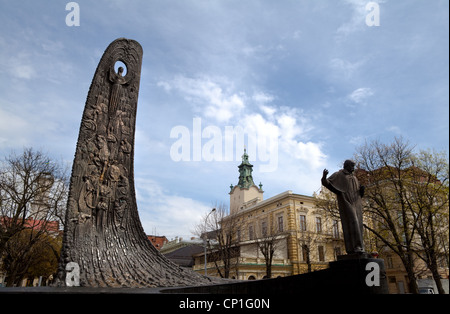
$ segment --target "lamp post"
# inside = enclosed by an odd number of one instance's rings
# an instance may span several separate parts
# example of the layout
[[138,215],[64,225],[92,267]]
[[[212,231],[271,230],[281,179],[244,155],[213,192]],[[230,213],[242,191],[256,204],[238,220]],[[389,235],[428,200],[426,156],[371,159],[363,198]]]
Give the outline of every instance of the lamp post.
[[207,276],[207,262],[206,245],[206,236],[207,238],[206,228],[207,220],[210,214],[214,212],[216,209],[217,208],[212,208],[212,209],[208,214],[205,219],[205,226],[204,231],[205,229],[204,238],[204,260],[205,276]]

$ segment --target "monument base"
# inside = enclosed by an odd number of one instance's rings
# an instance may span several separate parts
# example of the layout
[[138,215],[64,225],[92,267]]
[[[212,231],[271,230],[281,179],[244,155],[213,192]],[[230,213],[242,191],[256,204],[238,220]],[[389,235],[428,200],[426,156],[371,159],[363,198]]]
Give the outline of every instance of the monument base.
[[328,269],[297,275],[279,278],[251,281],[246,281],[223,284],[191,287],[161,289],[160,293],[183,293],[216,294],[259,294],[263,295],[274,294],[298,294],[302,293],[309,294],[321,294],[336,295],[343,294],[354,295],[389,294],[388,287],[384,265],[384,261],[381,259],[369,257],[369,254],[359,254],[355,255],[346,255],[339,258],[334,262],[330,262],[330,266]]
[[383,259],[370,258],[362,254],[356,256],[350,255],[339,256],[337,261],[331,262],[328,269],[297,275],[279,278],[250,281],[230,281],[229,283],[210,285],[182,287],[134,288],[96,288],[84,287],[60,288],[54,287],[28,288],[0,288],[0,293],[13,294],[17,293],[40,294],[93,294],[217,294],[285,295],[294,294],[339,295],[343,294],[356,295],[389,294]]
[[389,292],[385,268],[383,259],[373,258],[370,254],[364,253],[359,254],[339,255],[336,262],[330,262],[330,270],[334,275],[335,280],[343,282],[342,288],[347,292],[360,291],[361,294],[388,294]]

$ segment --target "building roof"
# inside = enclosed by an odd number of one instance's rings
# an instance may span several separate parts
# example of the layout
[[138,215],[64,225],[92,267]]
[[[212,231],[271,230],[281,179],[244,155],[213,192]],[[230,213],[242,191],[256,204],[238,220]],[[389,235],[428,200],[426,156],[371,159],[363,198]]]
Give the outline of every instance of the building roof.
[[[52,232],[58,232],[59,230],[59,222],[57,221],[42,220],[30,218],[26,218],[28,219],[23,220],[23,227],[28,229],[37,230],[39,231],[44,230]],[[2,216],[1,218],[0,216],[0,225],[6,225],[14,222],[15,221],[11,218],[6,216]],[[21,222],[22,223],[22,219],[19,219]]]
[[[298,199],[309,200],[311,201],[315,199],[314,198],[313,196],[308,196],[294,193],[290,190],[288,190],[262,201],[258,202],[255,204],[245,208],[237,212],[237,215],[241,215],[245,213],[247,213],[264,206],[274,202],[276,202],[289,197],[300,198]],[[226,219],[230,217],[231,216],[227,216],[223,218]]]
[[165,236],[147,235],[148,239],[149,239],[156,249],[160,250],[168,241],[168,240]]
[[246,151],[246,149],[244,149],[244,153],[242,156],[242,163],[238,166],[239,170],[239,177],[238,186],[242,188],[248,188],[256,184],[253,181],[252,173],[253,169],[252,170],[253,166],[249,161],[249,157]]
[[193,244],[191,243],[190,245],[181,247],[175,250],[168,253],[164,254],[168,259],[177,264],[184,267],[192,267],[194,264],[194,260],[193,255],[204,251],[204,247],[197,244]]

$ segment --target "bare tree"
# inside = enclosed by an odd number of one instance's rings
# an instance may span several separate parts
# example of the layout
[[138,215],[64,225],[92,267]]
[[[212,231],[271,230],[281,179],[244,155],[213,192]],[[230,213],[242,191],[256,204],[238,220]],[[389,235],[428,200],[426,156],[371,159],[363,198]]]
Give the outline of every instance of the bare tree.
[[[400,138],[396,138],[393,143],[388,145],[375,141],[358,148],[355,159],[360,169],[357,174],[361,183],[366,185],[365,202],[365,209],[372,222],[365,225],[381,242],[399,256],[404,266],[408,276],[411,293],[418,293],[418,289],[415,271],[415,263],[416,255],[421,255],[429,266],[434,276],[438,276],[434,270],[437,256],[436,251],[438,240],[436,236],[437,229],[434,223],[438,211],[443,213],[448,210],[448,165],[439,158],[439,164],[429,156],[424,160],[424,155],[414,153],[414,147]],[[421,245],[417,246],[419,237],[422,241]],[[443,191],[447,191],[446,196],[442,197]],[[441,169],[438,174],[436,168]]]
[[405,199],[406,193],[405,189],[404,170],[411,166],[411,162],[413,147],[397,138],[392,145],[386,145],[376,141],[370,144],[366,144],[358,149],[355,157],[358,167],[364,170],[357,173],[359,181],[367,187],[365,193],[366,209],[373,222],[364,225],[381,240],[384,245],[388,247],[400,257],[408,276],[410,292],[419,293],[414,268],[414,253],[412,243],[415,231],[410,220],[415,218],[410,216]]
[[264,257],[266,268],[266,278],[272,278],[272,261],[275,253],[282,243],[281,238],[284,233],[283,228],[280,224],[275,223],[271,216],[269,216],[260,222],[259,235],[257,233],[256,240],[257,246]]
[[[50,230],[54,231],[50,225],[55,221],[62,223],[67,197],[67,172],[65,168],[39,151],[34,151],[29,147],[20,155],[11,154],[1,162],[0,171],[0,257],[9,261],[3,265],[16,265],[15,269],[9,273],[8,285],[19,280],[19,274],[25,274],[28,263],[21,263],[19,260],[25,257],[39,241],[43,236],[48,234]],[[22,238],[20,242],[23,247],[18,255],[12,254],[12,247],[10,241],[16,241]],[[27,241],[23,241],[22,233],[26,232]],[[18,265],[22,265],[20,269],[16,267]],[[55,250],[55,255],[60,255]]]
[[222,203],[216,203],[214,207],[215,210],[205,215],[202,222],[195,227],[194,233],[207,240],[208,246],[208,260],[214,262],[217,272],[221,278],[229,278],[231,273],[232,269],[237,267],[239,254],[238,239],[237,235],[240,227],[240,220],[233,215],[228,215],[227,207]]
[[414,226],[420,239],[415,246],[415,252],[425,263],[431,272],[436,284],[439,294],[445,293],[440,279],[440,275],[438,269],[438,261],[448,250],[448,214],[449,202],[448,198],[449,188],[448,184],[449,178],[448,157],[443,153],[420,151],[413,159],[413,166],[408,170],[409,179],[407,203],[412,215],[416,217]]
[[311,252],[312,248],[317,246],[318,235],[312,231],[314,227],[310,221],[305,220],[300,222],[300,240],[302,251],[303,258],[307,265],[307,269],[308,273],[312,271],[312,259]]

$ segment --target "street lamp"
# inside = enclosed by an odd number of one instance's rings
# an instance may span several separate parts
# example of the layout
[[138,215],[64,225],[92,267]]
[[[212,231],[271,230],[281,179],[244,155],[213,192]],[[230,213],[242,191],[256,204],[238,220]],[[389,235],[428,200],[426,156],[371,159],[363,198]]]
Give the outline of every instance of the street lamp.
[[208,214],[205,219],[205,226],[204,231],[205,229],[204,238],[204,260],[205,276],[207,276],[207,262],[206,245],[206,236],[207,238],[206,228],[207,220],[210,214],[214,212],[216,209],[217,208],[212,208],[212,209]]

